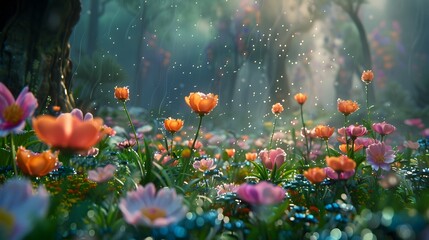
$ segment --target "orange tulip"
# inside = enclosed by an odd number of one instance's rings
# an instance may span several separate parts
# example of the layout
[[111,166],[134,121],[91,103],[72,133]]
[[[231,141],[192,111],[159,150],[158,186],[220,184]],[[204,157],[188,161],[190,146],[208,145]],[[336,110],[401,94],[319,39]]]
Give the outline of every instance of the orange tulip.
[[345,172],[354,170],[356,166],[356,162],[344,155],[339,156],[341,157],[326,157],[326,162],[327,166],[328,166],[334,170],[337,171]]
[[372,70],[366,70],[368,71],[363,71],[363,72],[361,76],[361,80],[367,84],[369,84],[371,81],[372,83],[372,81],[374,77],[374,72],[373,74]]
[[325,140],[332,136],[335,130],[333,127],[331,127],[324,125],[319,125],[314,128],[316,136]]
[[17,152],[16,157],[17,164],[24,174],[36,177],[41,177],[46,175],[55,169],[58,161],[58,156],[59,152],[57,151],[53,153],[49,150],[45,151],[41,153],[35,153],[29,150],[28,150],[21,146],[19,147]]
[[314,184],[322,182],[326,177],[327,176],[325,171],[323,168],[315,167],[316,168],[311,168],[306,171],[305,170],[303,175],[310,181],[310,182]]
[[164,120],[164,126],[166,130],[172,133],[173,133],[177,132],[181,130],[184,124],[184,121],[180,119],[174,119],[170,117]]
[[[341,151],[346,154],[347,154],[347,145],[345,144],[341,144],[339,147],[340,151]],[[363,147],[363,145],[360,145],[354,144],[354,152],[356,152],[362,149]],[[351,149],[351,146],[349,146],[349,149]]]
[[56,118],[48,115],[43,115],[32,119],[33,128],[37,137],[48,145],[54,148],[71,150],[72,151],[87,151],[100,141],[103,135],[102,128],[103,124],[103,120],[99,118],[95,118],[92,120],[83,121],[69,113],[65,113]]
[[342,113],[346,116],[347,116],[352,113],[358,110],[359,108],[359,104],[358,106],[357,102],[350,100],[344,100],[338,99],[337,101],[338,111]]
[[302,93],[299,93],[294,96],[294,97],[297,103],[301,105],[302,105],[306,102],[307,98],[307,96],[306,95]]
[[256,160],[256,159],[258,155],[257,153],[255,153],[249,152],[245,154],[245,158],[247,161],[251,161],[251,162]]
[[191,92],[190,95],[185,97],[185,100],[189,107],[196,113],[200,115],[205,115],[209,113],[217,106],[218,102],[218,96],[211,93],[207,94],[206,94],[199,92],[193,93],[195,92]]
[[230,156],[230,158],[234,157],[235,153],[236,150],[234,149],[225,149],[225,151],[229,158]]
[[283,112],[284,108],[283,107],[280,103],[277,103],[273,105],[272,108],[272,113],[275,114],[281,114],[279,113]]
[[125,101],[129,100],[129,91],[128,87],[115,87],[114,90],[114,95],[117,100],[121,101]]

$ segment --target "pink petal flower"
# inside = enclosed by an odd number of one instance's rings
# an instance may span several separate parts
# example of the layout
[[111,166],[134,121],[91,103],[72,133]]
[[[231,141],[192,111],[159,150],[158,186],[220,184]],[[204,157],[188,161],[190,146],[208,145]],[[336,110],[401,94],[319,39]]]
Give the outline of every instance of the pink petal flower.
[[126,198],[121,198],[120,200],[119,207],[123,215],[126,222],[133,225],[143,225],[151,227],[163,227],[177,222],[184,218],[188,210],[188,209],[183,203],[183,198],[181,195],[177,195],[174,189],[165,188],[161,189],[157,192],[153,183],[150,183],[145,186],[138,186],[136,190],[128,192]]
[[284,150],[280,148],[276,148],[278,149],[265,150],[267,149],[262,150],[259,154],[260,157],[264,166],[268,169],[272,170],[274,167],[275,164],[277,169],[283,164],[285,160],[286,154]]
[[264,181],[254,185],[246,183],[241,185],[240,186],[237,191],[237,196],[241,199],[253,205],[270,205],[277,204],[283,201],[285,197],[285,190],[281,187]]
[[95,169],[97,170],[92,170],[88,171],[88,179],[95,182],[100,183],[105,182],[109,180],[113,177],[117,167],[116,166],[112,164],[109,164],[104,167],[99,167]]
[[386,135],[393,133],[396,129],[394,126],[385,122],[380,122],[382,123],[374,123],[372,126],[373,130],[383,136]]

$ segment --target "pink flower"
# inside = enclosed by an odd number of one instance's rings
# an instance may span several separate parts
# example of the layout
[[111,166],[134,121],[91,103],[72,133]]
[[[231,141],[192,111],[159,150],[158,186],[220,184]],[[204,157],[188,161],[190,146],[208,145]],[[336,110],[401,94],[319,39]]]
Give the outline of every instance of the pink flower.
[[126,222],[133,225],[143,225],[151,227],[163,227],[177,222],[184,218],[188,210],[188,209],[183,203],[183,196],[177,195],[175,189],[165,188],[161,189],[157,192],[153,183],[149,183],[145,186],[138,186],[136,190],[128,192],[126,198],[121,198],[120,200],[119,207],[123,215]]
[[263,181],[255,185],[246,183],[240,185],[237,191],[237,196],[241,199],[253,205],[270,205],[277,204],[283,201],[285,197],[285,190],[279,186]]
[[355,140],[355,144],[357,145],[361,145],[365,147],[366,148],[370,145],[374,143],[378,142],[378,141],[372,138],[358,138]]
[[407,119],[403,122],[407,125],[410,126],[415,126],[419,128],[424,128],[424,125],[421,119],[419,118],[414,118],[412,119]]
[[4,84],[0,82],[0,137],[3,137],[10,133],[20,133],[23,129],[25,125],[25,120],[34,114],[34,112],[38,105],[37,100],[32,93],[28,91],[28,87],[24,87],[16,100],[14,98],[12,94],[9,90]]
[[348,136],[349,136],[353,139],[356,139],[357,137],[361,137],[365,135],[367,132],[367,128],[361,125],[350,125],[350,126],[346,128],[346,132]]
[[207,158],[196,161],[193,164],[194,169],[198,170],[199,171],[204,172],[208,170],[212,170],[216,168],[216,164],[214,164],[214,159],[210,158]]
[[49,196],[45,188],[41,186],[37,192],[33,192],[32,184],[30,180],[16,179],[11,179],[4,184],[0,188],[0,236],[13,240],[23,239],[26,234],[32,230],[35,222],[46,215],[49,203]]
[[220,195],[227,193],[237,192],[239,185],[232,183],[230,184],[224,184],[216,186],[217,194]]
[[429,128],[427,128],[422,131],[422,135],[425,137],[428,137],[429,135]]
[[404,141],[403,146],[407,148],[414,149],[412,150],[417,150],[420,146],[418,142],[408,141]]
[[89,170],[88,173],[88,179],[95,182],[100,183],[105,182],[109,180],[113,177],[117,167],[116,166],[112,164],[109,164],[104,167],[99,167],[94,170]]
[[390,164],[394,162],[395,158],[394,152],[391,147],[382,142],[378,143],[376,143],[369,145],[366,151],[367,156],[367,160],[374,170],[379,170],[377,169],[381,168],[387,171],[390,170]]
[[259,156],[261,159],[263,164],[266,168],[272,170],[276,164],[276,166],[277,169],[283,164],[285,160],[286,154],[284,150],[280,148],[276,148],[278,149],[265,150],[267,149],[262,150],[259,154]]
[[335,180],[346,180],[353,176],[355,174],[355,170],[348,171],[338,172],[329,167],[326,167],[325,170],[326,173],[328,178]]
[[156,152],[154,155],[154,159],[159,163],[162,165],[169,166],[176,166],[178,163],[178,161],[171,158],[172,157],[165,152],[165,153]]
[[386,135],[393,133],[396,129],[394,126],[385,122],[380,122],[382,123],[375,123],[372,125],[372,129],[376,132],[383,136]]

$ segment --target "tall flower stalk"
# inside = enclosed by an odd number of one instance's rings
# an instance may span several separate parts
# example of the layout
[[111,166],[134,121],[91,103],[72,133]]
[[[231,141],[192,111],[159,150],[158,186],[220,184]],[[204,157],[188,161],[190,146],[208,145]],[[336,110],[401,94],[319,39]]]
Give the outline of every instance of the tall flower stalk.
[[283,112],[284,108],[283,107],[280,103],[277,103],[272,106],[272,112],[275,116],[274,122],[273,125],[272,132],[268,149],[271,149],[273,138],[275,131],[275,129],[279,115]]
[[[124,110],[125,112],[131,128],[133,132],[135,138],[137,149],[137,153],[138,157],[136,162],[139,168],[141,174],[143,179],[144,172],[142,164],[141,165],[142,158],[140,146],[137,133],[133,124],[125,102],[129,100],[129,91],[128,87],[115,87],[114,92],[115,98],[121,102]],[[150,169],[149,164],[150,166],[152,165],[150,161],[150,159],[146,159],[145,166]]]
[[294,97],[298,104],[300,104],[300,110],[301,120],[303,128],[304,135],[306,148],[306,155],[305,162],[309,161],[310,157],[310,148],[308,140],[308,135],[305,124],[303,113],[303,105],[306,101],[307,100],[307,96],[305,94],[299,93],[294,96]]
[[191,147],[191,151],[190,156],[187,160],[183,162],[182,168],[179,180],[179,184],[183,183],[183,180],[190,168],[190,162],[194,153],[195,147],[199,134],[202,122],[203,117],[208,114],[217,106],[218,102],[218,96],[211,93],[207,94],[200,92],[191,92],[189,96],[185,96],[185,101],[190,108],[191,108],[193,112],[199,115],[199,121],[197,130]]
[[367,119],[369,123],[370,121],[370,108],[369,104],[368,89],[368,85],[372,82],[374,78],[374,74],[371,69],[366,71],[363,71],[362,76],[361,74],[361,79],[365,84],[366,101]]

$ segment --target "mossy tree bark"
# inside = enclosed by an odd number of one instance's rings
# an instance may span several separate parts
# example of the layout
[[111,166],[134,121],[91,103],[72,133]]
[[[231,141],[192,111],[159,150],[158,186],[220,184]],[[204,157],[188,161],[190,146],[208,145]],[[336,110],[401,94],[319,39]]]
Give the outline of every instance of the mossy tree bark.
[[56,1],[52,0],[17,0],[15,1],[5,1],[0,4],[0,55],[0,80],[17,96],[24,86],[29,86],[30,90],[37,97],[39,104],[38,112],[45,112],[45,108],[50,111],[52,106],[59,105],[64,112],[72,109],[74,102],[71,91],[72,63],[69,57],[70,47],[68,40],[76,23],[79,19],[81,4],[79,0]]

